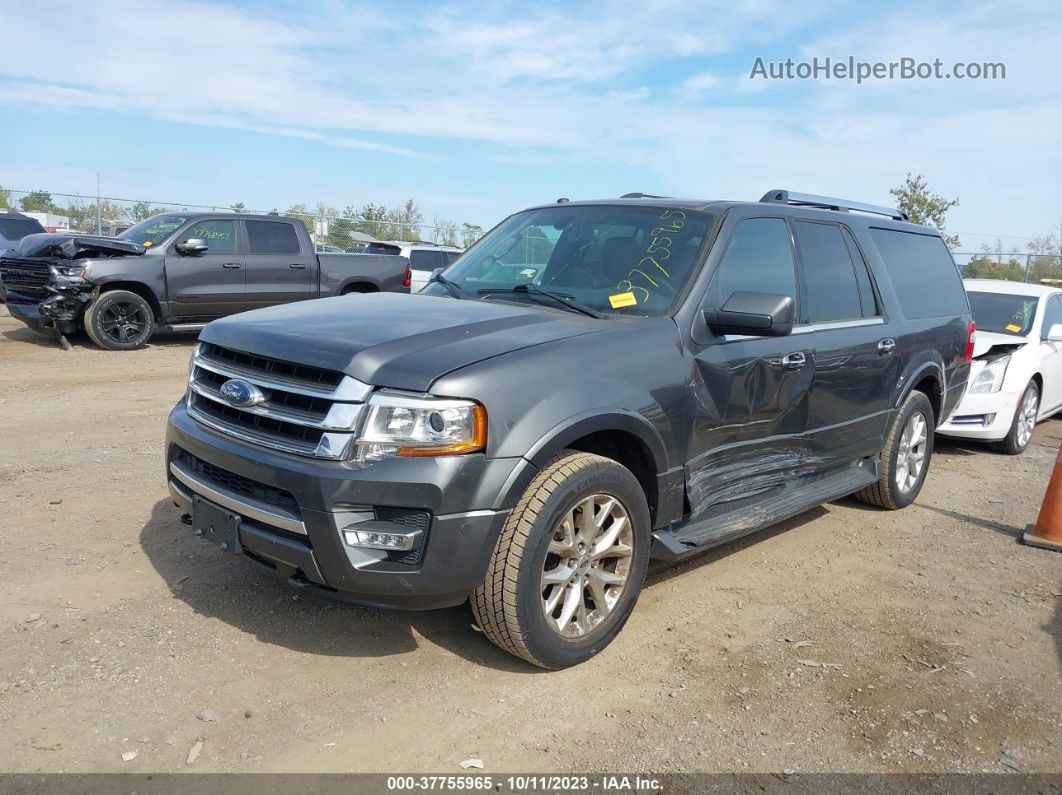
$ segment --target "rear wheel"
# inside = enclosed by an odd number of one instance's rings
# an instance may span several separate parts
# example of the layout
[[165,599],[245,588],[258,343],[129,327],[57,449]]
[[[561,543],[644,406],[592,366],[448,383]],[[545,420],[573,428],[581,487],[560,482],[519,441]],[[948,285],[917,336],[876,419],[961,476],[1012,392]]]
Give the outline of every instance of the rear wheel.
[[531,483],[501,533],[483,585],[472,594],[471,603],[477,623],[490,640],[503,649],[540,667],[557,669],[581,663],[605,648],[623,627],[640,593],[648,562],[651,523],[644,494],[635,476],[615,461],[596,455],[566,451],[552,459]]
[[913,391],[905,399],[896,414],[886,436],[885,444],[881,452],[881,472],[878,482],[855,493],[856,498],[869,504],[892,510],[899,509],[911,504],[917,498],[925,479],[933,452],[934,432],[934,411],[928,397],[920,391]]
[[154,330],[154,316],[151,307],[144,298],[130,291],[114,290],[102,294],[87,308],[84,318],[85,330],[94,343],[107,350],[130,350],[140,347],[148,341]]
[[1008,455],[1017,455],[1023,453],[1031,440],[1035,426],[1039,409],[1040,399],[1039,387],[1035,381],[1030,381],[1020,399],[1010,428],[1006,437],[999,441],[991,443],[992,449]]

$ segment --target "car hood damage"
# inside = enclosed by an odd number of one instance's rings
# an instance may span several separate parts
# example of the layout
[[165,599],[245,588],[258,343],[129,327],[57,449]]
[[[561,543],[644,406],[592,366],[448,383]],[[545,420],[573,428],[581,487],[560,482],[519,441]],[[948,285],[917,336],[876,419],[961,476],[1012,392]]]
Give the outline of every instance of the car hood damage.
[[608,324],[595,319],[532,305],[519,305],[502,301],[456,300],[448,297],[379,293],[330,298],[260,309],[216,320],[203,329],[200,340],[224,347],[341,372],[375,386],[426,392],[437,379],[470,364],[536,345],[603,331]]
[[49,233],[27,235],[13,248],[0,254],[0,272],[5,300],[25,304],[36,304],[36,328],[40,331],[57,335],[64,347],[69,347],[63,334],[73,332],[84,306],[96,296],[97,288],[88,276],[85,260],[142,256],[147,249],[130,241],[115,238]]
[[975,333],[973,359],[996,358],[1001,355],[1008,354],[1028,344],[1029,338],[1008,334],[977,330]]
[[123,239],[63,234],[39,233],[23,237],[13,251],[20,257],[72,260],[142,255],[146,250],[143,246]]

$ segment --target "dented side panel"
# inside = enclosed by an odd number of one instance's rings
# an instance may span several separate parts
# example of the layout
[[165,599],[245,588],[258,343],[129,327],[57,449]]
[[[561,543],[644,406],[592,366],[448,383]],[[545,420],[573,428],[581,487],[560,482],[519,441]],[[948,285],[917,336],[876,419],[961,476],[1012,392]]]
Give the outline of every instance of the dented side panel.
[[687,492],[692,518],[722,503],[741,499],[779,488],[822,465],[811,454],[806,435],[815,365],[812,360],[802,368],[790,369],[783,364],[783,357],[800,348],[800,340],[790,337],[774,338],[741,338],[705,347],[695,354],[690,389],[692,425],[687,456]]

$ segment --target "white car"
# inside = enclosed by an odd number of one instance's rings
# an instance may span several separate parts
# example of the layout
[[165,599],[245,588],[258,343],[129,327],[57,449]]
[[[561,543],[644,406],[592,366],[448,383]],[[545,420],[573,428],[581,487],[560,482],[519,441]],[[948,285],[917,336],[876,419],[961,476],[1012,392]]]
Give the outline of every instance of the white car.
[[446,268],[464,251],[460,248],[429,243],[414,243],[395,241],[395,245],[401,248],[399,253],[409,259],[411,271],[411,282],[410,293],[416,293],[427,284],[433,271],[439,268]]
[[950,420],[939,427],[936,432],[946,436],[993,442],[994,449],[1009,454],[1021,454],[1029,444],[1036,422],[1057,412],[1062,406],[1062,289],[1037,285],[995,280],[971,279],[964,281],[976,327],[974,355],[966,393]]

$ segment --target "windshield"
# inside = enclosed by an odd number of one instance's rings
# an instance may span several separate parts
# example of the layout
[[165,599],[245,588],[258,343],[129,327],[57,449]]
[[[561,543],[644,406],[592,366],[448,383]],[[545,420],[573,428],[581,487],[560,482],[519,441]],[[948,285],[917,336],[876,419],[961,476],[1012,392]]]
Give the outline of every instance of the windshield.
[[977,330],[1022,336],[1028,335],[1031,329],[1038,300],[1037,296],[1010,295],[981,292],[969,292],[968,296],[972,314]]
[[30,234],[40,233],[45,231],[44,227],[35,219],[28,219],[8,218],[6,219],[0,219],[0,237],[8,241],[17,241]]
[[120,239],[128,240],[147,247],[157,245],[179,227],[185,223],[188,217],[166,214],[151,217],[131,227],[118,235]]
[[[662,315],[669,311],[689,277],[713,219],[711,215],[672,208],[645,206],[560,206],[517,213],[494,229],[445,271],[445,278],[459,287],[468,297],[550,305],[533,291],[502,293],[525,283],[562,295],[567,299],[604,314]],[[446,294],[444,286],[431,283],[424,292]]]

